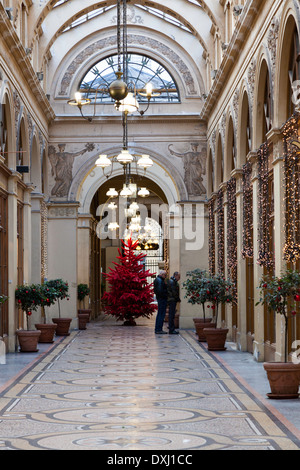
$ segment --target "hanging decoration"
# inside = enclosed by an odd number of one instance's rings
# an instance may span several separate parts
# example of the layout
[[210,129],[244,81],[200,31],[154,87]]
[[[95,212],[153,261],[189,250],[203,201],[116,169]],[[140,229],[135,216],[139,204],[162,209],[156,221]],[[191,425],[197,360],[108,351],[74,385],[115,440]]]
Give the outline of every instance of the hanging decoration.
[[258,151],[258,175],[259,187],[258,194],[259,216],[258,241],[259,248],[258,253],[258,264],[265,267],[270,271],[274,265],[273,256],[270,247],[270,214],[271,212],[270,203],[269,166],[269,147],[267,142],[264,142]]
[[243,167],[242,187],[243,197],[243,231],[242,250],[241,254],[243,258],[253,258],[253,191],[251,182],[252,170],[252,166],[250,162],[247,162]]
[[299,135],[300,117],[299,113],[295,113],[287,122],[284,127],[283,133],[284,137],[284,159],[285,181],[285,234],[284,259],[289,262],[294,263],[300,258],[300,190],[299,192],[300,176],[299,168],[300,146]]
[[237,277],[237,219],[236,196],[236,178],[231,178],[227,183],[227,206],[228,210],[227,214],[227,272],[228,278],[232,280],[236,285]]
[[214,199],[212,198],[208,203],[209,228],[209,269],[210,275],[214,275],[215,273],[215,220],[214,209],[215,205],[214,203]]
[[223,189],[219,189],[217,196],[217,232],[218,254],[218,258],[217,262],[218,266],[218,273],[220,274],[224,274],[225,265],[224,252],[224,220],[223,193]]

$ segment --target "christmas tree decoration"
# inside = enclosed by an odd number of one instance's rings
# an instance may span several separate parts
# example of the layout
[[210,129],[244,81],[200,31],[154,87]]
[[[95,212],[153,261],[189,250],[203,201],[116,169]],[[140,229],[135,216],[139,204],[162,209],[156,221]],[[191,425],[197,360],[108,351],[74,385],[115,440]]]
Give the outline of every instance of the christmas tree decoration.
[[214,200],[213,198],[209,201],[208,205],[209,221],[209,271],[211,275],[215,274],[215,218],[214,209],[215,203],[214,205]]
[[110,268],[110,273],[105,273],[104,275],[108,281],[109,287],[109,291],[105,292],[102,298],[104,313],[116,317],[118,321],[124,321],[124,325],[135,325],[135,319],[141,317],[150,318],[157,308],[153,301],[154,297],[153,286],[147,283],[147,277],[151,276],[150,271],[144,269],[143,259],[147,256],[141,253],[137,254],[136,252],[138,241],[133,241],[130,237],[127,241],[122,240],[122,252],[119,248],[119,255],[117,258],[120,262],[114,262],[115,268]]

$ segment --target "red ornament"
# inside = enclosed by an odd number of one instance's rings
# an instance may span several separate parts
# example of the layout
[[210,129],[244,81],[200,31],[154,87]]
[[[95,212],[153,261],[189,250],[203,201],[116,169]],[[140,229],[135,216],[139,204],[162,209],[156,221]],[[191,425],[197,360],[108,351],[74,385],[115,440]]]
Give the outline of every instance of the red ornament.
[[297,301],[300,301],[300,294],[296,294],[294,298],[296,302]]

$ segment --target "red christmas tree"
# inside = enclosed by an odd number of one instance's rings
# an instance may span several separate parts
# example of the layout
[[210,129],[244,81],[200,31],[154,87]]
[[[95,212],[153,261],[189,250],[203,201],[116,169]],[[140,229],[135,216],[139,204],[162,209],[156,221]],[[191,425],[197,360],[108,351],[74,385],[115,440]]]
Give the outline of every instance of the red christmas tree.
[[104,293],[102,300],[105,314],[112,315],[125,322],[126,325],[135,324],[135,318],[141,317],[145,317],[149,318],[157,308],[153,301],[154,294],[152,285],[147,284],[147,277],[152,275],[149,270],[145,270],[141,261],[147,256],[143,254],[136,254],[135,251],[139,241],[134,242],[131,238],[126,242],[122,240],[123,254],[119,248],[119,257],[120,263],[114,262],[115,268],[109,268],[111,272],[104,274],[108,280],[110,290]]

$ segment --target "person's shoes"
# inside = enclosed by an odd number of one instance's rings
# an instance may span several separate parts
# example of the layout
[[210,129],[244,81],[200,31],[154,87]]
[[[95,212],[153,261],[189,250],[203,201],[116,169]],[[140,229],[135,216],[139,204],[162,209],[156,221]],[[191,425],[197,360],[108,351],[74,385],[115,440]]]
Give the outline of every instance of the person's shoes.
[[171,331],[170,330],[169,334],[179,334],[179,332],[175,330]]
[[155,334],[168,334],[164,331],[155,331]]

